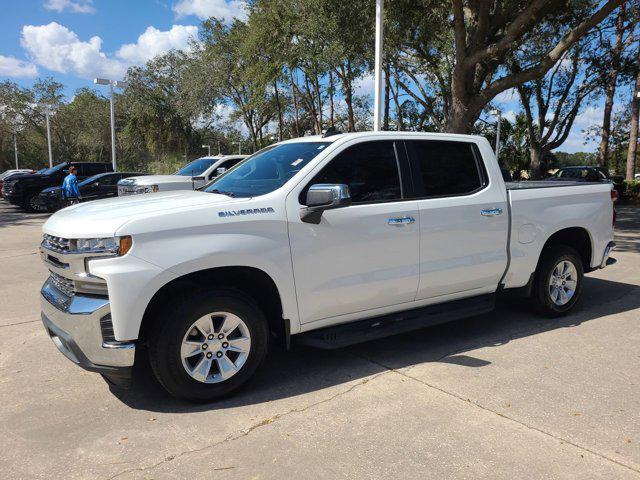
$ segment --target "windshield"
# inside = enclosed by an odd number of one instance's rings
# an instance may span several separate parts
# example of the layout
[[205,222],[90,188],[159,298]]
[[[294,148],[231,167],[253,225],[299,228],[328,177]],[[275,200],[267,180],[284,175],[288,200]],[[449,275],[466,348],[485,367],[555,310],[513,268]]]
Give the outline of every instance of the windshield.
[[47,169],[41,173],[45,175],[50,175],[59,171],[67,167],[67,163],[63,163]]
[[88,185],[96,181],[102,177],[106,175],[104,174],[98,174],[84,180],[78,184],[79,187]]
[[176,175],[189,176],[194,176],[202,174],[205,170],[212,166],[218,159],[205,158],[201,158],[193,161],[175,173]]
[[332,142],[296,142],[277,145],[265,148],[250,157],[216,179],[203,190],[207,192],[221,192],[238,197],[252,197],[269,193],[279,188],[283,185]]

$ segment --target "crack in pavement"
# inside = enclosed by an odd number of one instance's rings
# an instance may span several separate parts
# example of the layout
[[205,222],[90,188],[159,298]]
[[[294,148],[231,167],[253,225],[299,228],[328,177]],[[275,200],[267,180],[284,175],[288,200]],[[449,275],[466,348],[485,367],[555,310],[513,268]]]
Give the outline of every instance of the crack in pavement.
[[[272,424],[277,421],[292,414],[301,413],[320,405],[330,402],[351,392],[357,388],[366,384],[376,379],[381,376],[391,373],[391,370],[387,369],[385,371],[364,379],[345,390],[320,401],[310,404],[303,408],[295,408],[285,412],[276,414],[259,422],[240,432],[235,434],[231,434],[224,439],[220,441],[198,448],[187,450],[168,456],[154,464],[147,467],[137,467],[121,471],[107,478],[107,480],[112,480],[126,474],[135,472],[150,471],[168,462],[189,454],[197,453],[246,437],[254,431],[264,426]],[[225,467],[226,470],[233,467]]]
[[363,360],[368,361],[386,369],[390,372],[396,373],[408,379],[412,380],[462,402],[467,405],[470,405],[509,421],[521,426],[529,430],[534,431],[557,440],[562,444],[566,444],[624,468],[636,473],[640,474],[640,469],[608,456],[604,454],[555,434],[534,426],[494,410],[468,398],[466,398],[454,392],[451,392],[441,387],[437,386],[376,361],[366,357],[360,356]]
[[4,325],[0,325],[0,329],[3,328],[20,325],[23,325],[33,323],[41,322],[41,320],[37,319],[39,320],[29,320],[21,322],[13,323]]

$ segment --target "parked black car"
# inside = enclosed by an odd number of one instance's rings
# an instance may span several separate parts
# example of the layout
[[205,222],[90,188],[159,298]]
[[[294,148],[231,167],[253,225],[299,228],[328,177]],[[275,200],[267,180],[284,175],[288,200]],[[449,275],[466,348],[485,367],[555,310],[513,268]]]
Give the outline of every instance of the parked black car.
[[68,173],[69,167],[74,166],[78,169],[77,175],[79,181],[100,173],[113,172],[112,163],[83,162],[66,162],[45,170],[41,173],[21,175],[13,177],[8,181],[4,183],[2,192],[5,199],[11,203],[22,207],[29,211],[36,211],[38,207],[36,200],[42,190],[49,187],[61,186],[64,178]]
[[[122,179],[135,176],[148,175],[144,173],[128,172],[103,173],[87,178],[78,184],[82,202],[113,197],[117,197],[117,182]],[[37,197],[36,202],[38,209],[52,212],[57,210],[66,206],[62,193],[62,186],[57,186],[44,189]]]
[[605,168],[597,166],[571,166],[561,168],[550,177],[545,180],[554,181],[567,181],[590,182],[608,182],[613,183],[615,189],[619,197],[621,196],[623,188],[622,189],[623,184],[619,177],[614,177],[610,176],[608,170]]

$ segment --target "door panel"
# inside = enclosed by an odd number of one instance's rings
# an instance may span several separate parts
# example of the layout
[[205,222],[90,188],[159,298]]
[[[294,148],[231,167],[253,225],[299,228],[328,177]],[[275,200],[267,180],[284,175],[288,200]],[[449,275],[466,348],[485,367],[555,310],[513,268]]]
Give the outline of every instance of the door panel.
[[[320,224],[316,225],[302,222],[297,209],[289,213],[291,249],[301,323],[411,301],[415,298],[418,281],[419,214],[416,201],[358,205],[324,212]],[[416,222],[390,226],[389,219],[412,217]]]
[[406,141],[407,150],[416,185],[416,192],[421,198],[417,200],[420,215],[420,247],[418,300],[467,291],[482,293],[494,291],[506,267],[507,251],[508,214],[504,186],[498,182],[490,182],[476,146],[468,142],[440,141],[416,141]]
[[[418,284],[419,213],[416,200],[405,200],[406,182],[400,172],[407,172],[405,156],[399,156],[396,141],[356,141],[345,147],[323,165],[305,185],[293,191],[287,198],[287,213],[294,273],[301,324],[347,314],[413,301],[415,297]],[[353,206],[324,211],[319,224],[301,222],[300,214],[306,200],[306,192],[312,184],[343,184],[349,186]]]

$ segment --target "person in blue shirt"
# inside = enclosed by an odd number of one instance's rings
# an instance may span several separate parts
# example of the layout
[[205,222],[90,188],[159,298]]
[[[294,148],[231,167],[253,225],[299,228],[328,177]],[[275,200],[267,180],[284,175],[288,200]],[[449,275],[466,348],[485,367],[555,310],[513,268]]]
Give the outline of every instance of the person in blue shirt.
[[69,174],[64,178],[62,186],[62,193],[65,200],[67,206],[79,203],[80,197],[80,193],[78,187],[78,183],[76,174],[77,170],[73,165],[69,170]]

